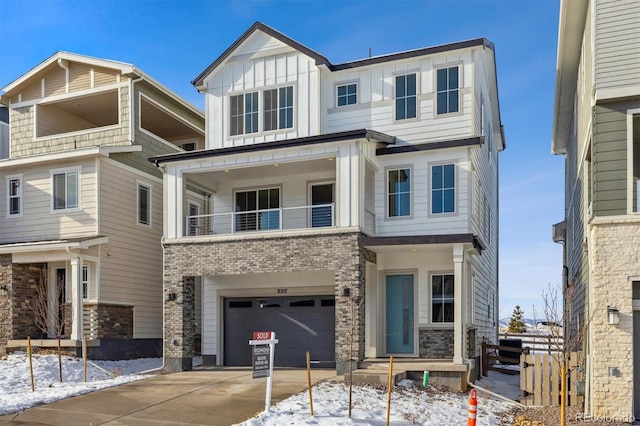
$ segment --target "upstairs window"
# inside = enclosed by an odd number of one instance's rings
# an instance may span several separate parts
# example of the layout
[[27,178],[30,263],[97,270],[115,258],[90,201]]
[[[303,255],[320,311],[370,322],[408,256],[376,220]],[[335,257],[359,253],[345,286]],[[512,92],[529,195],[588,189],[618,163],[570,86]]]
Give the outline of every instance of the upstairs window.
[[451,213],[455,213],[455,166],[452,164],[444,164],[442,165],[435,165],[431,167],[431,214]]
[[62,210],[79,208],[79,170],[72,170],[70,171],[54,172],[52,176],[53,196],[53,210]]
[[337,86],[337,107],[343,106],[357,104],[357,85],[358,84],[354,83]]
[[445,68],[437,70],[437,114],[445,114],[459,111],[459,69],[456,65],[455,67]]
[[388,170],[387,175],[387,179],[388,183],[387,188],[387,197],[388,201],[387,212],[387,217],[407,217],[411,215],[411,183],[410,179],[411,173],[411,168],[401,168],[403,169]]
[[254,133],[258,132],[258,116],[259,112],[258,107],[258,92],[252,92],[230,97],[230,132],[231,136]]
[[139,183],[137,191],[138,195],[138,199],[137,220],[138,224],[149,226],[151,225],[151,189],[149,186]]
[[18,216],[22,214],[22,176],[11,176],[7,178],[8,209],[7,214],[10,216]]
[[271,89],[263,91],[264,116],[264,131],[270,131],[280,129],[293,128],[293,85],[276,89]]
[[416,74],[409,74],[407,75],[396,76],[395,81],[396,88],[395,89],[395,120],[402,120],[417,117],[417,97]]

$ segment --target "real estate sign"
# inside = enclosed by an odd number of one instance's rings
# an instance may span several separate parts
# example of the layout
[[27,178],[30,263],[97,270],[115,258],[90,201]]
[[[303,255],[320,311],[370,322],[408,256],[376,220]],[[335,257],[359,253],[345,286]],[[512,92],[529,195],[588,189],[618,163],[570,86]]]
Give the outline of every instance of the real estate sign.
[[273,331],[259,331],[253,333],[253,340],[248,341],[253,348],[252,364],[253,366],[253,378],[268,377],[267,381],[265,401],[265,411],[269,411],[270,407],[272,387],[272,381],[275,346],[278,342]]
[[253,365],[253,378],[269,377],[271,372],[270,359],[270,349],[269,345],[254,345],[253,348],[252,367]]

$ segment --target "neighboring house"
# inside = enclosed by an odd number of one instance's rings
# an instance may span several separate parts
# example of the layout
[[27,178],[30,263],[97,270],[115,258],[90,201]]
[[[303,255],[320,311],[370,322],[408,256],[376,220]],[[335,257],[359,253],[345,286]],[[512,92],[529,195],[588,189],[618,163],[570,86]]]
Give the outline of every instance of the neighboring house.
[[181,147],[204,148],[204,114],[132,65],[59,51],[5,87],[0,102],[8,106],[10,114],[10,156],[0,162],[0,347],[23,345],[26,338],[52,338],[61,332],[65,346],[77,346],[87,334],[92,357],[159,356],[162,345],[162,182],[160,170],[148,162],[148,157],[184,151]]
[[[336,366],[339,375],[348,369],[350,358],[360,361],[393,356],[417,359],[413,367],[422,371],[434,359],[432,374],[453,377],[454,386],[464,387],[466,370],[478,358],[481,339],[497,340],[498,254],[498,153],[505,148],[500,117],[493,44],[483,38],[337,64],[258,21],[192,82],[206,97],[206,150],[152,157],[165,173],[165,365],[173,371],[192,368],[194,293],[201,291],[201,313],[202,354],[206,365],[251,365],[250,339],[253,331],[275,330],[277,335],[276,366],[304,366],[306,350],[320,366]],[[205,192],[205,205],[191,199],[186,189],[192,186]]]
[[565,156],[565,221],[554,226],[554,240],[564,244],[565,288],[573,296],[571,313],[565,320],[570,322],[570,337],[583,330],[583,346],[576,348],[585,354],[586,402],[585,412],[598,416],[640,417],[640,120],[640,3],[635,0],[562,0],[560,6],[560,19],[552,151]]

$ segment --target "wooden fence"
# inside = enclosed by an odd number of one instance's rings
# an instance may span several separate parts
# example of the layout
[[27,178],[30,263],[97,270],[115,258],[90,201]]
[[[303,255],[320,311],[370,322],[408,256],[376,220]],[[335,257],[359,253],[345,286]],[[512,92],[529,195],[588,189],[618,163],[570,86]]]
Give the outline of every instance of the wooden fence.
[[[531,406],[560,406],[561,376],[560,361],[561,353],[552,354],[546,353],[522,354],[520,365],[520,380],[522,395],[520,402],[524,405]],[[568,372],[566,389],[567,397],[567,405],[581,405],[583,401],[582,391],[583,387],[578,368],[581,356],[581,352],[571,352],[569,356],[567,367]]]

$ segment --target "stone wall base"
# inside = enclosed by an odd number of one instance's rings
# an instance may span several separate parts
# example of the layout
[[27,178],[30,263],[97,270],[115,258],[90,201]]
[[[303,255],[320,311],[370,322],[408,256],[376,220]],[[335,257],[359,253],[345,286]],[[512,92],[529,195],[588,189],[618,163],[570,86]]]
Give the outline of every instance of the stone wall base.
[[187,371],[191,371],[193,368],[193,358],[189,357],[179,358],[165,357],[164,362],[165,366],[164,367],[164,371],[169,373]]

